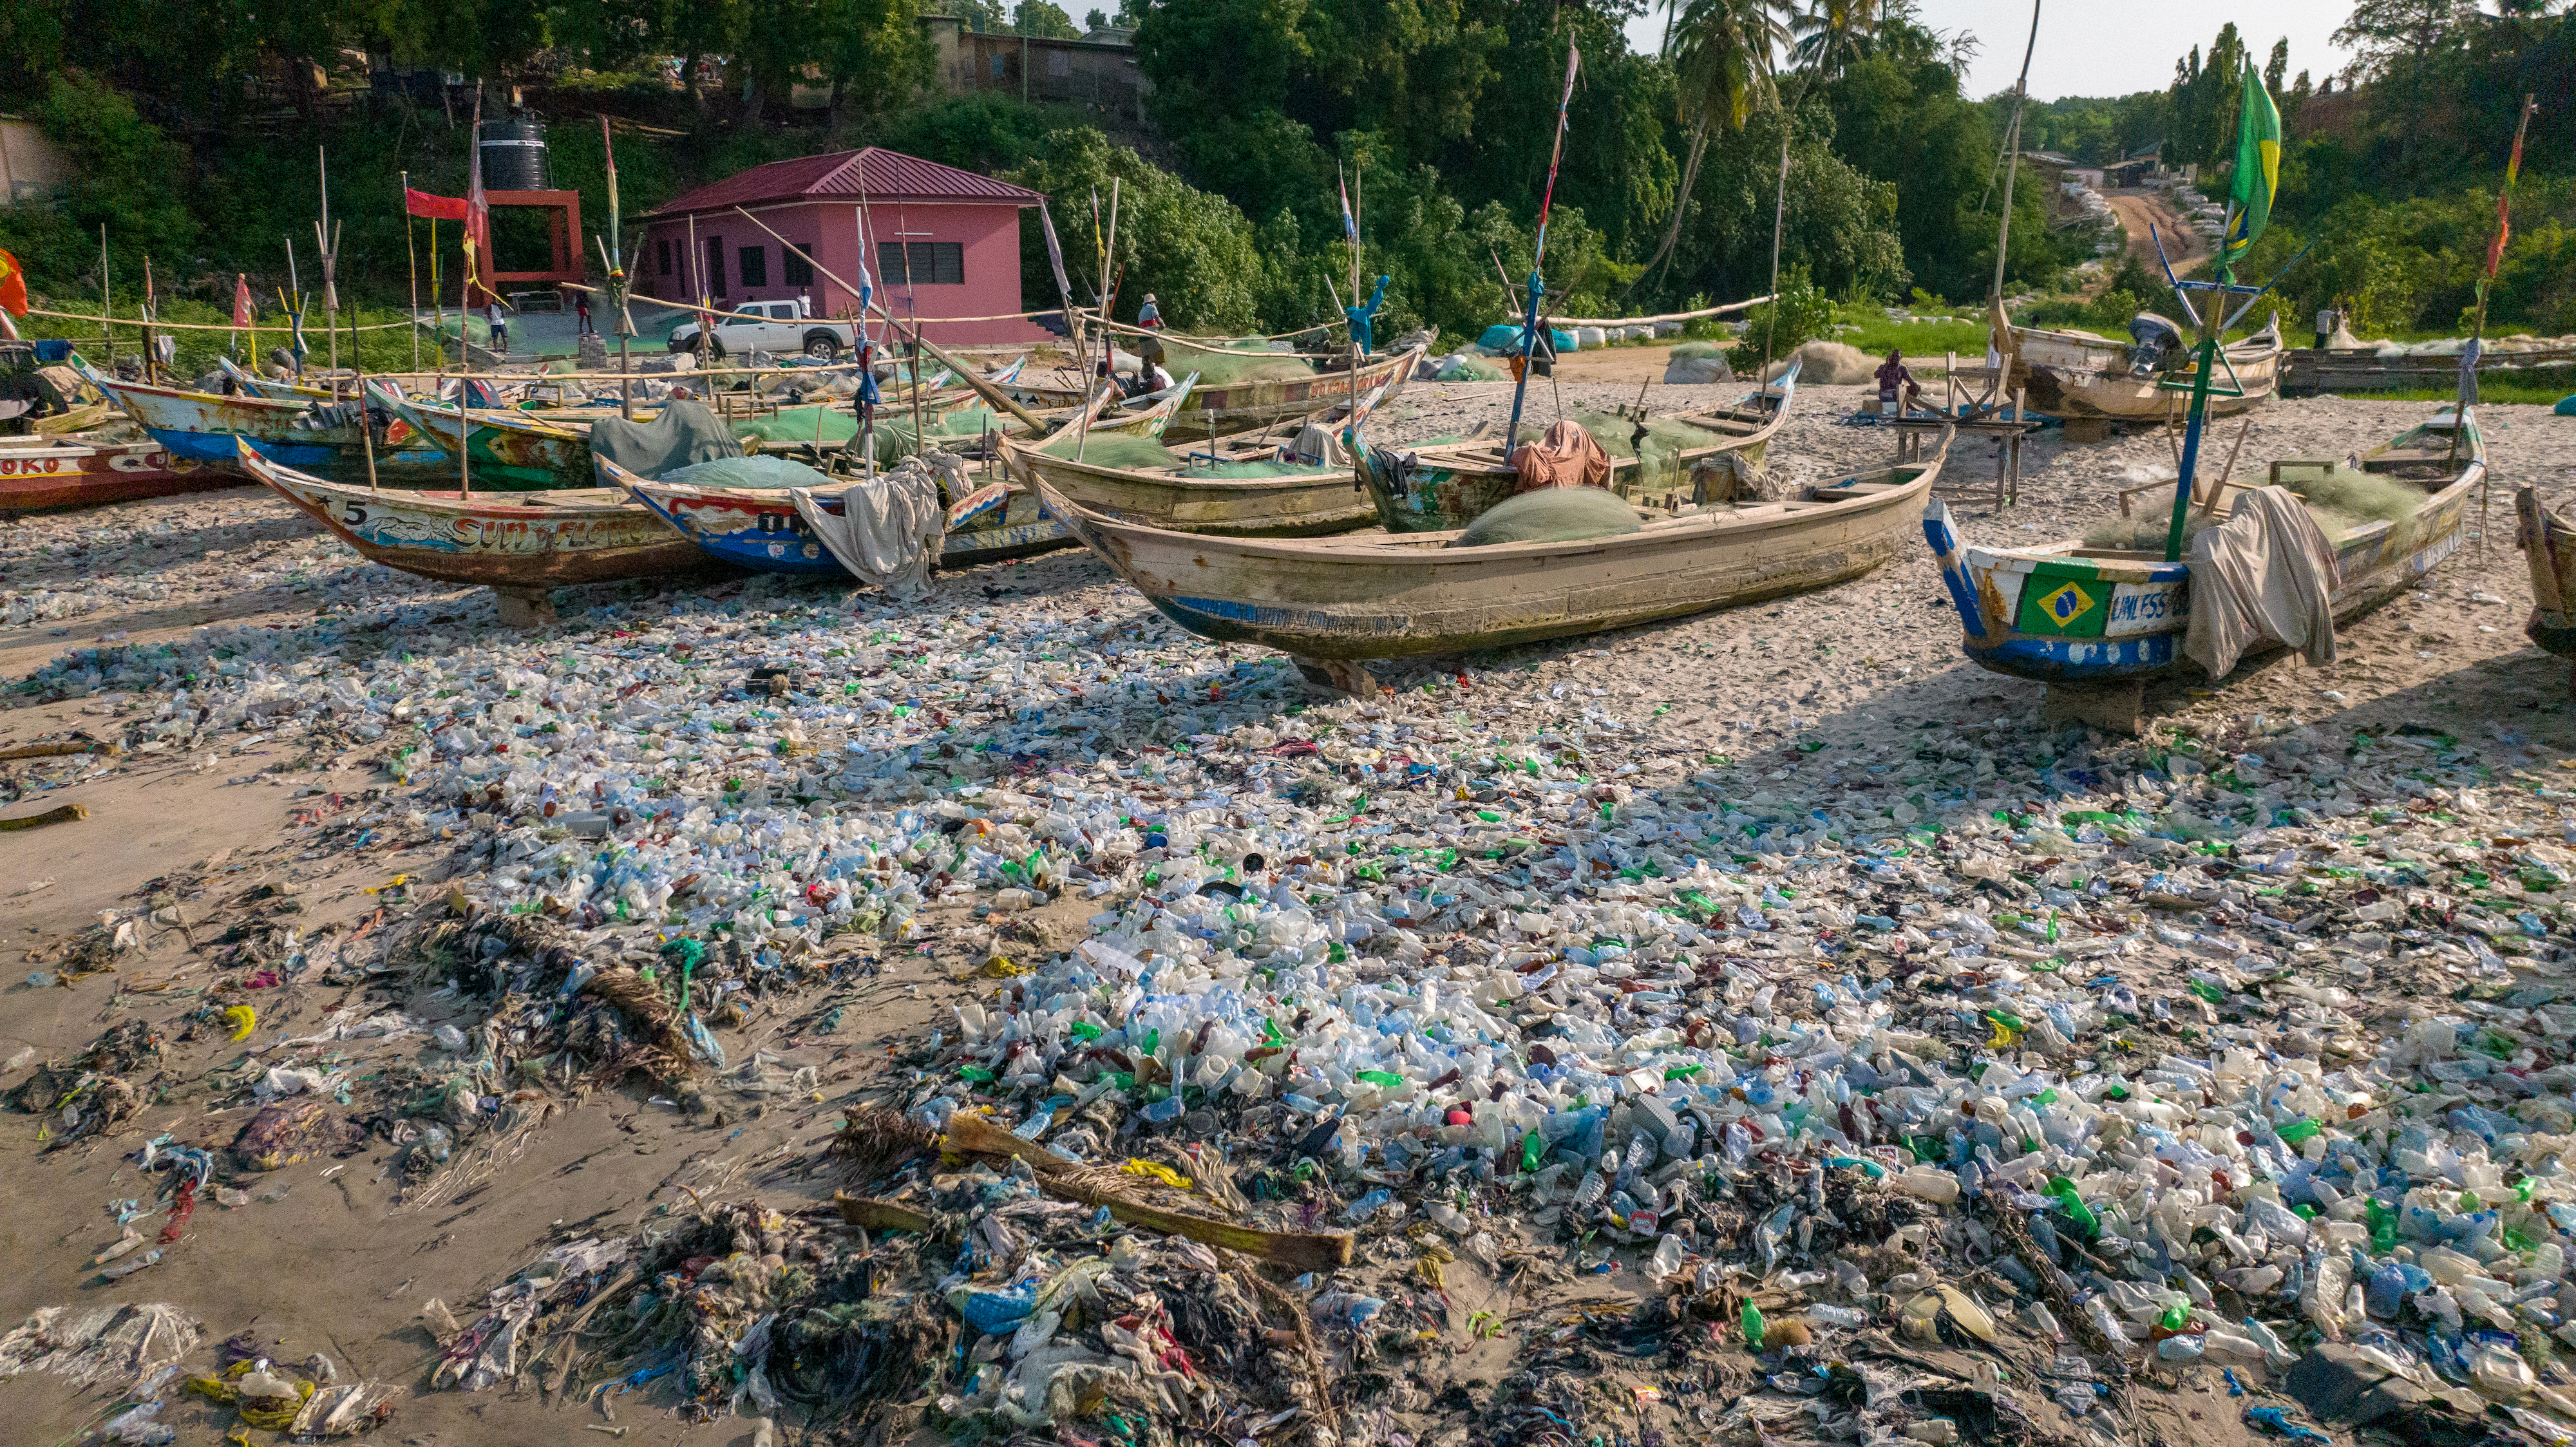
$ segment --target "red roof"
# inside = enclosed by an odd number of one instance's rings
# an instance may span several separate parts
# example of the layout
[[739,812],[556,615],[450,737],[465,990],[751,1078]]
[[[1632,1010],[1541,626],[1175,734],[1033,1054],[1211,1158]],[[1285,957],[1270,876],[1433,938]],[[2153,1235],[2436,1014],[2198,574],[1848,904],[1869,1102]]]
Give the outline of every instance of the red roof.
[[758,166],[676,197],[649,214],[660,217],[811,198],[866,198],[869,202],[906,201],[1036,205],[1041,199],[1038,193],[999,180],[878,147],[790,159]]

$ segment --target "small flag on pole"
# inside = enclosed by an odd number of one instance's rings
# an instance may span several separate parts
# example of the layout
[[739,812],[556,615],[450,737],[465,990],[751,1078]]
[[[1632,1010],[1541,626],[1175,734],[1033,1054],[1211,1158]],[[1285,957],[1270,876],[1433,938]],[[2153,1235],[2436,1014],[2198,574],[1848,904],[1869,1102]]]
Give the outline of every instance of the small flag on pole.
[[1361,245],[1359,229],[1352,210],[1346,175],[1340,178],[1340,196],[1341,216],[1347,241],[1355,248]]
[[413,216],[432,219],[465,220],[467,215],[467,201],[463,198],[451,198],[438,196],[406,187],[404,193],[407,213]]
[[14,255],[5,250],[0,250],[0,309],[16,316],[27,316],[30,304],[23,268]]
[[234,328],[250,328],[254,321],[254,304],[245,274],[237,273],[236,288],[233,300],[231,322]]
[[2491,242],[2486,260],[2486,277],[2491,280],[2497,275],[2510,234],[2510,206],[2517,182],[2524,141],[2524,129],[2518,128],[2497,202],[2498,212],[2496,233]]
[[473,112],[468,192],[466,198],[464,251],[466,266],[463,296],[465,305],[471,307],[477,289],[491,297],[491,291],[484,279],[483,264],[490,251],[489,212],[480,157],[480,97],[479,85]]

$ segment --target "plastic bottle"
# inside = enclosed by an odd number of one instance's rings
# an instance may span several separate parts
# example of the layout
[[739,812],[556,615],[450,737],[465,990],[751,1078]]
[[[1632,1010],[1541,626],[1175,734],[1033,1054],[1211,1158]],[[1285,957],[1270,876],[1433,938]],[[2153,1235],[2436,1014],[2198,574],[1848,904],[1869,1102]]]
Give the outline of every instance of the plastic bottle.
[[2202,1337],[2197,1334],[2185,1333],[2165,1337],[2156,1343],[2155,1354],[2160,1360],[2177,1363],[2201,1360],[2205,1349]]
[[1763,1315],[1749,1298],[1743,1305],[1740,1317],[1740,1327],[1747,1350],[1757,1351],[1761,1350],[1765,1335],[1765,1323]]
[[1937,1205],[1949,1205],[1957,1200],[1961,1191],[1960,1179],[1946,1171],[1927,1165],[1917,1165],[1898,1173],[1891,1182],[1896,1188]]
[[2128,1334],[2104,1297],[2098,1294],[2084,1302],[2088,1318],[2094,1327],[2110,1344],[2112,1350],[2123,1355],[2133,1353],[2138,1345]]
[[1832,1304],[1818,1303],[1807,1306],[1805,1314],[1810,1321],[1843,1328],[1857,1328],[1866,1324],[1869,1318],[1866,1313],[1856,1309]]
[[1609,1183],[1600,1170],[1595,1169],[1588,1172],[1578,1187],[1571,1203],[1571,1209],[1576,1212],[1587,1212],[1603,1200],[1609,1189]]

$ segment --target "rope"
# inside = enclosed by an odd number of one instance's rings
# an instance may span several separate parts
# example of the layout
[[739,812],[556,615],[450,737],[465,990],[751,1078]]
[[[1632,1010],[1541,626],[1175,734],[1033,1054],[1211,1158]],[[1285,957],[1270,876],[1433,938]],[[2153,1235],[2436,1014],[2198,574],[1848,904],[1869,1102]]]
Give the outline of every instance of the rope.
[[[197,324],[168,321],[146,321],[57,312],[30,307],[27,315],[83,322],[102,326],[117,325],[164,330],[193,330],[229,332],[262,330],[283,332],[289,330],[289,324],[283,320],[265,325],[238,327],[228,324]],[[413,327],[414,321],[376,324],[347,324],[340,327],[342,331],[384,330]]]
[[1095,309],[1075,308],[1076,313],[1108,331],[1140,336],[1150,335],[1165,339],[1193,343],[1215,344],[1214,349],[1222,350],[1228,342],[1282,340],[1347,326],[1347,320],[1326,322],[1289,332],[1252,336],[1203,336],[1176,332],[1167,328],[1145,329],[1100,317]]
[[[1730,304],[1682,312],[1639,317],[1600,319],[1580,319],[1552,318],[1549,325],[1558,329],[1583,326],[1618,326],[1685,321],[1730,313],[1773,301],[1777,293]],[[1517,325],[1520,319],[1508,319],[1505,324]]]

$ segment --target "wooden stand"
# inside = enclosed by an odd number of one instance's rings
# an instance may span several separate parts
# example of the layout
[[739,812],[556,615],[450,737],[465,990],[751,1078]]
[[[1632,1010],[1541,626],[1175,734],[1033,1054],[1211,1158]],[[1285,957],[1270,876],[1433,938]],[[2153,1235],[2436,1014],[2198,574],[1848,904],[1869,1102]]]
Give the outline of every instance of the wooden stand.
[[1292,655],[1292,660],[1308,684],[1360,697],[1373,697],[1385,690],[1359,661],[1343,659],[1322,660]]
[[2144,709],[2142,681],[2119,684],[2097,685],[2048,684],[2043,711],[2043,726],[2052,727],[2071,722],[2131,736],[2139,732]]
[[498,620],[502,626],[517,629],[530,629],[553,624],[561,620],[553,604],[551,589],[521,589],[496,586],[492,588],[498,607]]

